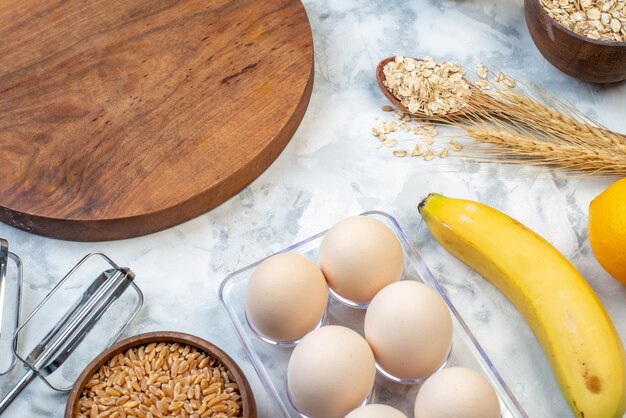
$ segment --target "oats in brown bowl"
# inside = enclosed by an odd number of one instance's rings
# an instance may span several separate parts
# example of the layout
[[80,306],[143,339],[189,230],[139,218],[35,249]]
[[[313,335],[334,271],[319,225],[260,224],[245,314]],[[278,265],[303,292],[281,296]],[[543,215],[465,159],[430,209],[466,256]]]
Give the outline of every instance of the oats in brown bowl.
[[622,0],[541,0],[541,4],[551,18],[552,18],[561,25],[574,32],[592,39],[599,40],[623,42],[626,38],[626,1]]

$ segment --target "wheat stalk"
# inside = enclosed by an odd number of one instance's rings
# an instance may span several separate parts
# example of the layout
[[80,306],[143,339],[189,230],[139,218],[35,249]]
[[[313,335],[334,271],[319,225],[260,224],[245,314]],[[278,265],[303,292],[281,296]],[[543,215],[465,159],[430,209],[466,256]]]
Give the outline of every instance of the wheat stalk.
[[517,133],[495,128],[484,128],[476,129],[469,127],[464,127],[467,134],[478,144],[488,144],[490,147],[480,148],[478,154],[473,155],[467,152],[478,149],[475,147],[468,147],[461,155],[483,162],[497,162],[514,164],[543,165],[553,166],[556,170],[575,171],[583,171],[588,174],[597,174],[626,176],[626,151],[616,152],[609,148],[600,148],[578,144],[554,143],[538,139],[534,136]]
[[[462,129],[474,142],[456,154],[449,154],[484,162],[493,162],[541,166],[564,173],[615,175],[626,176],[626,136],[611,131],[566,102],[559,100],[540,87],[526,85],[499,72],[489,77],[483,64],[477,64],[477,81],[473,84],[461,78],[466,71],[459,70],[458,64],[443,63],[439,68],[431,58],[427,58],[431,66],[439,69],[430,75],[415,74],[412,68],[395,68],[408,73],[395,82],[396,93],[388,87],[389,91],[406,106],[410,106],[416,100],[433,112],[420,111],[412,115],[412,120],[418,123],[428,121]],[[427,152],[423,154],[426,161],[434,159],[432,147],[433,139],[430,133],[424,137]],[[374,129],[373,134],[387,146],[393,146],[397,143],[395,139],[388,140]],[[441,151],[440,158],[448,156],[448,149],[456,153],[460,148],[459,142],[455,140],[455,144]],[[407,156],[407,150],[393,151],[396,156]],[[387,128],[383,125],[383,134],[396,131]],[[445,88],[446,93],[457,92],[446,96],[439,89]],[[451,67],[455,68],[453,76],[447,72]],[[405,122],[406,114],[402,113],[399,118]],[[455,82],[464,87],[455,90]],[[410,97],[410,103],[404,101]],[[423,155],[418,153],[411,156]]]
[[543,90],[537,90],[543,100],[553,103],[551,108],[535,99],[522,90],[498,90],[496,94],[507,105],[505,112],[510,118],[522,123],[528,122],[528,128],[533,128],[540,134],[549,134],[567,140],[587,143],[591,142],[600,145],[626,145],[626,137],[611,131],[601,125],[573,107],[556,100]]
[[493,162],[539,166],[548,166],[558,171],[575,172],[586,174],[594,174],[626,176],[626,136],[611,131],[570,105],[558,100],[542,89],[530,87],[515,80],[517,87],[513,89],[492,83],[489,93],[481,89],[474,95],[465,115],[461,118],[438,117],[436,122],[461,128],[474,142],[465,148],[458,156],[484,162]]

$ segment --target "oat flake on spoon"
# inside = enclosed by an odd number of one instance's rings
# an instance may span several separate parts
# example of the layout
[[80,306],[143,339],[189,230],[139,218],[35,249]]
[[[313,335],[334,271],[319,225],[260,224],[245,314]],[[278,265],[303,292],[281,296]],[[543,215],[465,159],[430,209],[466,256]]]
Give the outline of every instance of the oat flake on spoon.
[[459,64],[454,64],[447,62],[440,64],[436,63],[430,55],[421,60],[401,56],[397,56],[384,65],[383,72],[385,77],[382,83],[396,99],[413,114],[418,114],[422,113],[428,116],[445,115],[458,112],[468,106],[468,101],[471,94],[470,85],[464,78],[465,73]]

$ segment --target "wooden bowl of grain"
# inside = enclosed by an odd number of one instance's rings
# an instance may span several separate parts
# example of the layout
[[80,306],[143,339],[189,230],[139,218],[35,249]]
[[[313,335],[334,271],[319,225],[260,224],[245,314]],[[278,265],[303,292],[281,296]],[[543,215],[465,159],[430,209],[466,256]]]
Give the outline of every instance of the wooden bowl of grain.
[[[525,0],[525,17],[532,39],[543,56],[553,65],[565,73],[582,80],[598,83],[611,83],[626,79],[626,44],[622,29],[626,23],[621,21],[619,16],[626,18],[626,10],[609,11],[616,14],[616,18],[606,11],[585,9],[582,14],[574,16],[571,12],[575,9],[565,12],[561,9],[553,8],[550,13],[556,17],[551,17],[541,0]],[[579,34],[557,22],[557,18],[568,19],[578,25]],[[591,31],[579,28],[593,26]],[[591,19],[598,16],[600,12],[600,19]],[[610,38],[613,40],[605,40],[601,38]],[[600,39],[592,39],[599,35]]]
[[197,416],[208,416],[207,411],[214,411],[212,417],[234,417],[257,418],[256,405],[249,383],[239,367],[224,351],[207,341],[187,334],[172,332],[151,332],[126,339],[109,348],[92,361],[79,377],[70,394],[66,405],[65,418],[92,418],[107,411],[116,416],[148,417],[150,412],[153,417],[168,416],[188,417]]

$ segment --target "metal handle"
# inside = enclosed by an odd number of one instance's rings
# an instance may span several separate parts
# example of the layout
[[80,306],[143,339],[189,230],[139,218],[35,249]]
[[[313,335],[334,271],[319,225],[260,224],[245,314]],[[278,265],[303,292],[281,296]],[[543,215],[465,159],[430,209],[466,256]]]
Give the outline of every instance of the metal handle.
[[71,309],[68,313],[44,338],[33,350],[27,358],[27,363],[35,370],[45,375],[52,373],[61,364],[66,360],[76,347],[93,327],[114,300],[122,294],[134,278],[134,274],[128,269],[106,271],[100,275],[84,293],[75,308]]
[[[122,268],[117,266],[104,255],[98,254],[106,259],[114,267],[103,272],[91,282],[65,314],[45,335],[42,339],[25,358],[19,354],[17,350],[14,351],[15,356],[24,363],[28,370],[15,385],[0,401],[0,415],[37,375],[53,389],[59,390],[48,382],[46,377],[58,369],[73,352],[118,297],[131,285],[139,293],[139,305],[130,319],[136,314],[143,299],[140,290],[133,284],[134,274],[127,268]],[[20,324],[15,334],[15,345],[18,337],[24,328],[41,308],[51,299],[53,295],[66,281],[91,255],[87,255],[63,278],[34,310],[25,322]],[[125,328],[127,322],[120,332]]]
[[33,381],[37,374],[32,370],[28,369],[27,373],[21,377],[19,381],[15,385],[0,401],[0,416],[22,391]]
[[4,309],[4,305],[6,282],[6,276],[8,260],[9,253],[8,246],[8,242],[0,237],[0,335],[2,332],[3,315]]
[[[6,272],[9,259],[13,261],[17,269],[16,273],[15,309],[14,315],[15,317],[15,330],[19,327],[22,318],[21,305],[23,282],[23,268],[21,260],[17,255],[8,250],[8,242],[0,237],[0,336],[6,338],[6,333],[12,332],[11,328],[6,329],[2,329],[4,318],[4,309],[11,300],[7,294],[7,279]],[[12,339],[12,349],[13,353],[7,353],[12,356],[12,361],[6,369],[0,370],[0,376],[6,374],[14,367],[16,360],[15,354],[18,348],[18,336],[14,335]]]

